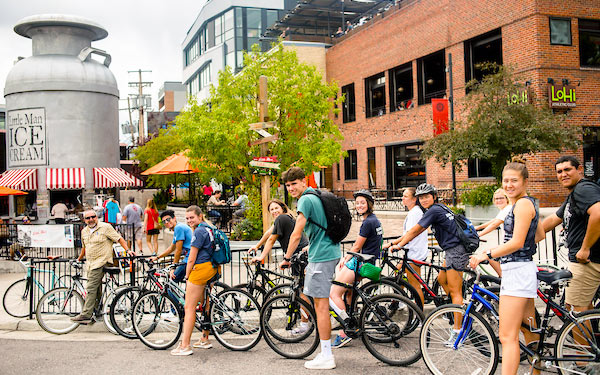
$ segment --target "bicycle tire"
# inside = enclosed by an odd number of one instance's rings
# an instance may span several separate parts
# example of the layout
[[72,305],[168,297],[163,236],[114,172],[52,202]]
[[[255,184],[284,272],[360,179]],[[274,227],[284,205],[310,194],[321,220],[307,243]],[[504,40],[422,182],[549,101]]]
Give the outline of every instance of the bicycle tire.
[[277,295],[290,294],[293,292],[292,287],[292,283],[284,283],[268,290],[267,293],[264,298],[264,301],[266,301],[273,297]]
[[248,283],[244,283],[246,284],[242,284],[234,285],[233,288],[236,289],[242,289],[248,291],[252,296],[259,304],[260,307],[265,300],[265,299],[267,292],[262,286],[258,285],[255,282],[254,284]]
[[17,318],[22,318],[29,315],[29,297],[30,285],[27,279],[21,279],[11,284],[4,293],[3,300],[3,306],[5,311],[10,315]]
[[371,281],[361,286],[362,291],[371,287],[371,285],[383,284],[391,287],[391,290],[386,291],[385,288],[380,294],[387,294],[394,293],[399,294],[407,298],[418,306],[423,311],[423,304],[415,288],[407,281],[403,279],[393,278],[385,278],[377,282]]
[[110,305],[109,316],[112,325],[117,333],[121,336],[130,339],[135,339],[137,336],[133,327],[132,315],[133,307],[138,298],[142,292],[141,288],[137,286],[123,288],[118,292]]
[[[577,322],[585,328],[581,329],[572,321],[567,321],[562,327],[557,336],[555,343],[555,358],[564,358],[567,356],[581,356],[579,362],[584,362],[585,357],[591,361],[586,366],[577,365],[576,361],[556,361],[555,363],[561,375],[572,375],[575,369],[581,373],[597,374],[600,373],[600,362],[593,362],[599,353],[594,353],[593,349],[588,346],[588,340],[595,344],[597,349],[600,345],[600,310],[589,310],[576,315]],[[585,344],[576,341],[575,337],[576,335],[585,340]]]
[[69,319],[82,313],[84,302],[83,297],[75,290],[68,288],[55,288],[44,294],[38,303],[36,309],[36,319],[41,328],[50,333],[57,334],[65,334],[71,332],[79,326],[80,324]]
[[[277,295],[267,300],[261,309],[260,318],[261,329],[266,342],[270,348],[283,357],[293,359],[301,359],[310,355],[316,350],[320,343],[318,332],[316,325],[316,315],[313,307],[299,296],[292,302],[290,293],[282,295]],[[297,334],[293,334],[293,329],[300,326],[301,318],[303,313],[308,322],[308,328],[305,333]]]
[[169,348],[177,342],[183,330],[183,320],[184,314],[178,303],[169,296],[158,292],[150,291],[141,295],[135,303],[132,313],[132,318],[134,330],[137,336],[144,345],[156,350],[164,350]]
[[102,307],[102,318],[105,326],[108,331],[113,334],[118,335],[118,333],[112,324],[110,317],[110,307],[112,302],[116,295],[116,292],[126,287],[122,287],[112,290],[105,296],[103,296]]
[[453,346],[447,346],[450,331],[453,327],[452,323],[445,318],[458,312],[464,314],[465,310],[463,306],[451,304],[438,307],[432,311],[423,324],[420,336],[419,343],[425,364],[432,374],[437,375],[460,373],[469,374],[490,375],[495,373],[499,360],[498,342],[489,322],[478,313],[470,310],[468,322],[471,327],[465,339],[455,350]]
[[[366,302],[360,318],[361,338],[368,351],[377,359],[387,364],[395,366],[406,366],[414,363],[421,358],[421,351],[418,344],[419,339],[418,324],[423,322],[425,318],[421,309],[413,302],[400,294],[381,294]],[[398,308],[400,303],[406,304],[404,308]],[[413,324],[418,321],[417,326]]]
[[215,299],[210,300],[210,310],[209,315],[212,329],[215,337],[219,343],[228,349],[234,351],[247,351],[254,347],[260,340],[262,333],[260,326],[260,306],[254,297],[248,292],[242,289],[230,288],[219,293]]

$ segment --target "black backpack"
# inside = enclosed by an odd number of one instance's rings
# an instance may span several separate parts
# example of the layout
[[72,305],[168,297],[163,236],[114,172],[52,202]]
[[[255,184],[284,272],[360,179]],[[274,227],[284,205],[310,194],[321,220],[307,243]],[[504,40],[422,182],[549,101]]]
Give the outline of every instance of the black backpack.
[[320,200],[323,206],[327,222],[327,228],[320,225],[309,218],[308,221],[316,225],[325,231],[325,233],[329,236],[333,243],[340,243],[347,235],[349,233],[352,222],[352,216],[349,210],[347,202],[345,198],[336,196],[330,192],[318,190],[305,192],[308,194],[316,195]]
[[456,234],[459,239],[461,243],[465,248],[468,253],[474,253],[478,248],[480,243],[480,239],[478,234],[474,226],[469,219],[467,219],[464,215],[455,213],[444,205],[440,204],[438,205],[442,207],[447,211],[453,215],[457,230],[456,229]]

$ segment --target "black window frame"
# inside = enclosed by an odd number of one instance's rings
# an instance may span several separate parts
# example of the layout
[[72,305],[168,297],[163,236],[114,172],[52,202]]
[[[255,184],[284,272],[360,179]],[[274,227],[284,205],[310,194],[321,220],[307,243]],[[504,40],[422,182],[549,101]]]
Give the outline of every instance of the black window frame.
[[[490,62],[494,62],[499,65],[503,65],[502,36],[501,28],[498,28],[475,37],[464,42],[465,73],[465,83],[466,83],[474,79],[480,82],[484,75],[477,71],[473,63],[473,49],[489,43],[493,43],[499,41],[500,55],[500,61],[487,61]],[[477,76],[481,74],[478,78]]]
[[486,159],[474,158],[470,158],[467,162],[467,173],[469,179],[482,178],[489,178],[494,177],[492,169],[492,165],[490,161]]
[[[590,19],[578,19],[579,42],[580,62],[580,66],[590,68],[600,68],[600,58],[597,63],[591,65],[583,63],[585,56],[583,49],[584,43],[585,38],[582,36],[582,32],[596,34],[597,37],[600,38],[600,20]],[[590,23],[593,22],[597,23],[597,29],[588,29],[582,28],[582,23]]]
[[342,95],[346,95],[344,101],[342,104],[342,114],[343,114],[342,118],[343,123],[347,123],[351,122],[356,121],[356,113],[355,92],[355,88],[354,83],[352,83],[342,87]]
[[[446,65],[446,56],[445,49],[443,49],[417,59],[417,68],[418,100],[419,105],[427,104],[431,103],[431,99],[436,98],[443,98],[446,96],[447,88]],[[426,89],[427,82],[429,79],[425,80],[426,77],[433,78],[425,68],[425,64],[438,56],[440,54],[443,58],[442,63],[443,81],[443,87],[440,85],[440,89],[428,93]],[[442,76],[439,72],[435,72],[435,77],[438,78]],[[436,83],[435,82],[430,84],[432,85]]]
[[[377,179],[376,156],[376,147],[370,147],[365,150],[367,150],[367,176],[369,189],[376,188],[377,184]],[[373,181],[370,180],[372,176]]]
[[[571,18],[559,17],[549,17],[549,40],[551,45],[555,45],[572,46],[572,25]],[[552,32],[553,28],[552,25],[552,21],[567,21],[569,25],[569,41],[570,42],[566,43],[553,42],[552,37]]]
[[358,162],[357,161],[357,149],[347,150],[348,156],[344,158],[344,180],[358,180],[357,166]]
[[[414,101],[413,68],[412,61],[390,69],[388,73],[389,77],[389,91],[390,113],[399,110],[403,110],[409,108],[407,105],[402,105],[402,103],[406,103],[409,101]],[[402,85],[403,90],[403,94],[397,95],[398,85],[397,75],[410,72],[409,86],[406,90]]]
[[[371,76],[364,79],[364,83],[365,87],[365,112],[366,118],[375,117],[383,115],[386,113],[386,109],[387,103],[385,90],[386,88],[386,82],[385,71]],[[379,90],[382,89],[381,100],[383,100],[383,105],[378,105],[377,107],[373,107],[373,90]],[[383,82],[376,82],[381,79],[382,79],[383,77]]]

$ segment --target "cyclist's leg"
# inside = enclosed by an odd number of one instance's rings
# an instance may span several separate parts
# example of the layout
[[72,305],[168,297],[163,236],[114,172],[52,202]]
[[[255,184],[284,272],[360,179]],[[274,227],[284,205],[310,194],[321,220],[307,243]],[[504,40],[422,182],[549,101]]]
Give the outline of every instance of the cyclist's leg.
[[102,267],[91,270],[88,271],[88,280],[86,288],[87,294],[82,311],[81,316],[90,319],[95,309],[98,305],[102,295],[102,281],[104,274],[103,266]]
[[513,375],[517,373],[520,360],[519,333],[524,316],[529,304],[533,302],[533,299],[504,295],[500,295],[499,312],[500,319],[499,330],[499,336],[502,346],[502,375]]
[[[449,295],[448,283],[447,276],[447,272],[444,270],[440,270],[437,278],[438,282],[446,294],[447,295]],[[446,263],[444,260],[443,265],[444,269],[446,267]]]
[[[424,304],[424,296],[421,283],[417,280],[417,279],[411,272],[407,271],[406,273],[409,284],[414,287],[421,300],[422,304]],[[416,273],[420,275],[420,271],[421,267],[420,266],[415,264],[411,264],[411,266],[414,270]]]
[[[331,286],[329,301],[329,305],[341,319],[348,323],[350,318],[346,310],[346,304],[344,300],[344,296],[349,289],[335,284]],[[337,271],[335,278],[336,281],[343,283],[350,284],[354,282],[355,274],[353,268],[356,264],[356,258],[353,258],[348,265],[344,264]],[[342,329],[338,333],[342,338],[346,336]]]
[[[462,305],[463,301],[462,292],[462,287],[463,279],[462,272],[452,269],[446,269],[447,284],[447,288],[453,304]],[[454,329],[456,330],[461,329],[462,315],[458,313],[455,313],[454,320]]]
[[183,349],[190,348],[190,342],[196,319],[196,306],[203,296],[205,285],[197,285],[189,281],[188,281],[186,286],[185,303],[184,309],[185,313],[183,330],[182,339],[180,347]]

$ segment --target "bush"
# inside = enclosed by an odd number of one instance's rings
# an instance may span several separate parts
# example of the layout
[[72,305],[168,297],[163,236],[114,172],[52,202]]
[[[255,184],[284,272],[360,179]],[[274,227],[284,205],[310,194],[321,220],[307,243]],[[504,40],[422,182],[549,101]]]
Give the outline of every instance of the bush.
[[499,185],[477,185],[477,186],[467,191],[461,195],[460,199],[463,204],[474,206],[488,206],[493,204],[493,195],[495,191],[499,188]]
[[248,218],[244,219],[232,229],[231,236],[231,240],[253,240],[260,239],[262,235],[262,222]]
[[162,190],[157,191],[153,196],[154,203],[155,203],[158,209],[162,210],[166,208],[167,203],[168,203],[170,198],[168,192],[165,190],[160,189]]
[[455,214],[460,214],[464,216],[465,214],[465,209],[461,207],[453,206],[448,206],[453,212]]

